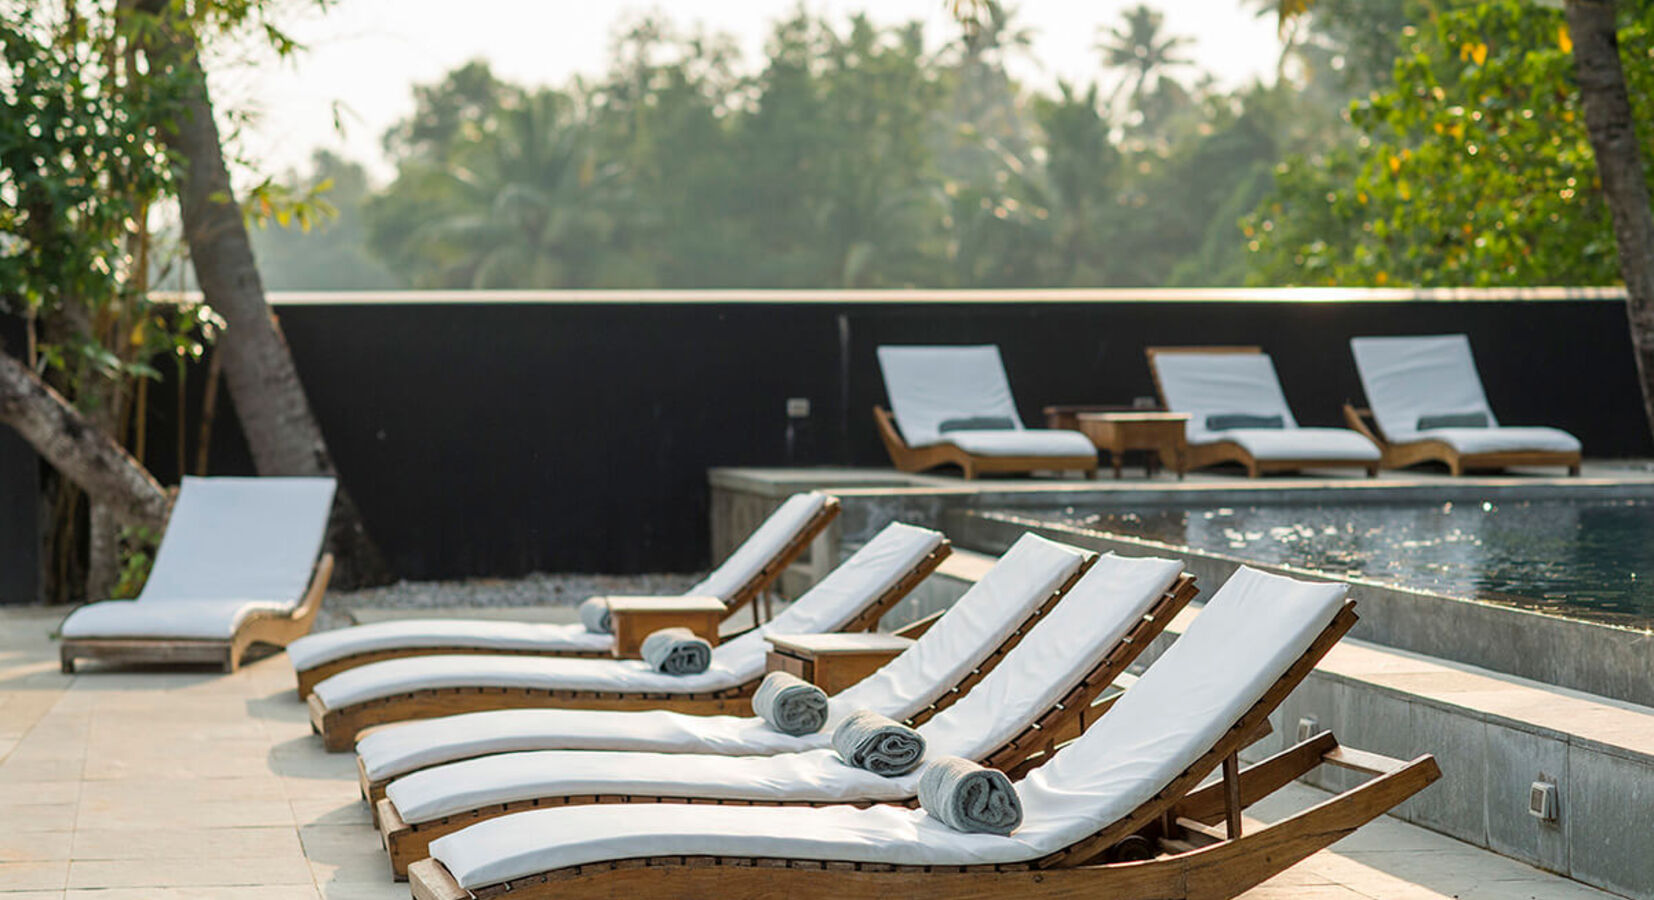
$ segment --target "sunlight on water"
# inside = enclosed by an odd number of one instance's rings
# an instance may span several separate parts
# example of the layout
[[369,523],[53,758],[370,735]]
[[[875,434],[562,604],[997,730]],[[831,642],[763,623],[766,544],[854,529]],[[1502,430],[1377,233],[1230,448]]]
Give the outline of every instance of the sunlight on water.
[[1489,600],[1576,617],[1643,627],[1654,625],[1654,501],[1447,503],[1431,506],[1375,504],[1303,507],[1283,506],[1228,507],[1064,515],[1063,521],[1097,530],[1138,536],[1264,562],[1280,563],[1447,594]]

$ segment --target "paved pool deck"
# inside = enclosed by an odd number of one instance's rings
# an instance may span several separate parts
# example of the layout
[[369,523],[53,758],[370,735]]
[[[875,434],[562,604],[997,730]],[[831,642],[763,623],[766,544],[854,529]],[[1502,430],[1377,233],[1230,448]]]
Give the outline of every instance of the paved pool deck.
[[[230,676],[206,671],[92,671],[62,676],[51,636],[63,609],[0,609],[0,900],[197,900],[215,898],[370,900],[408,897],[407,886],[390,882],[386,861],[357,790],[353,757],[323,752],[294,693],[291,670],[283,655],[267,657]],[[1613,896],[1392,818],[1384,818],[1246,895],[1249,900],[1430,900],[1570,900]],[[1311,805],[1325,794],[1295,785],[1252,811],[1264,820]]]

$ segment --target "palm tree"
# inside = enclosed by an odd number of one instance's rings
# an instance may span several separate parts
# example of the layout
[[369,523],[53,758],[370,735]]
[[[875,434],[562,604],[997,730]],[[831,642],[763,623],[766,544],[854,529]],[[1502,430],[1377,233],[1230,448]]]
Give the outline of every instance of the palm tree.
[[1095,48],[1103,53],[1105,66],[1126,71],[1127,75],[1115,92],[1116,97],[1128,82],[1131,86],[1129,98],[1134,109],[1140,108],[1146,92],[1157,89],[1167,70],[1193,64],[1193,60],[1180,56],[1179,51],[1193,42],[1186,36],[1167,36],[1163,33],[1164,15],[1146,5],[1141,4],[1124,12],[1122,23],[1111,28],[1098,27],[1102,36]]

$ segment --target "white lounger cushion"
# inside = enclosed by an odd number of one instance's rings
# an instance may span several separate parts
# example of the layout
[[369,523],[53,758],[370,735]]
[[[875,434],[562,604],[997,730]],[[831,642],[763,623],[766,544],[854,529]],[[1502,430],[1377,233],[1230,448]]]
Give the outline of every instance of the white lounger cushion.
[[696,693],[734,688],[763,674],[767,649],[765,633],[819,633],[839,630],[916,566],[943,542],[941,533],[893,522],[783,612],[764,625],[715,648],[708,671],[695,675],[673,676],[655,671],[642,661],[580,658],[437,655],[380,661],[343,672],[319,682],[314,691],[330,709],[409,691],[474,686],[633,692]]
[[381,780],[434,765],[494,753],[549,749],[578,749],[764,755],[826,747],[838,720],[857,709],[869,709],[897,719],[907,719],[958,683],[1016,630],[1086,560],[1086,552],[1026,534],[912,646],[866,679],[830,698],[829,721],[820,733],[794,737],[777,732],[756,717],[696,716],[666,711],[498,710],[410,722],[368,734],[356,746],[369,779]]
[[[510,650],[541,653],[606,651],[613,647],[613,635],[588,633],[582,625],[551,625],[492,620],[447,619],[418,619],[375,623],[308,635],[288,645],[288,657],[295,669],[304,671],[358,654],[405,648],[452,647],[483,650]],[[764,521],[724,562],[686,592],[684,596],[715,596],[726,603],[780,553],[828,503],[828,495],[818,492],[794,494]]]
[[1008,837],[957,832],[918,810],[887,806],[859,809],[847,806],[821,808],[660,805],[591,805],[531,811],[485,821],[431,842],[431,853],[469,890],[550,870],[604,861],[670,855],[792,858],[915,865],[961,865],[1027,862],[1059,850],[1119,819],[1149,799],[1209,749],[1307,649],[1340,608],[1345,587],[1299,582],[1242,568],[1224,586],[1186,632],[1095,725],[1016,785],[1024,807],[1024,825]]
[[257,612],[287,612],[301,604],[324,536],[336,483],[330,478],[207,478],[185,477],[146,585],[135,601],[109,601],[90,604],[73,611],[61,626],[64,638],[109,637],[211,639],[230,639],[247,616]]
[[[1330,459],[1378,461],[1382,453],[1376,445],[1352,430],[1333,428],[1299,428],[1287,403],[1270,356],[1260,353],[1156,353],[1153,362],[1168,409],[1191,415],[1185,431],[1188,442],[1195,445],[1234,441],[1259,460]],[[1208,429],[1208,416],[1236,414],[1282,417],[1283,429]]]
[[[719,798],[769,802],[897,801],[916,796],[920,771],[889,779],[846,765],[834,751],[826,749],[780,755],[740,757],[693,754],[676,755],[552,750],[473,759],[413,773],[391,783],[386,792],[405,821],[422,822],[494,804],[545,797],[602,794]],[[1086,676],[1141,618],[1177,577],[1181,564],[1171,560],[1112,557],[1104,556],[1057,607],[1037,624],[997,667],[964,697],[920,727],[929,754],[981,759],[1015,737]]]
[[1261,460],[1369,460],[1376,463],[1381,457],[1381,451],[1374,443],[1353,430],[1339,428],[1299,427],[1288,429],[1233,429],[1209,433],[1212,442],[1231,441],[1238,444],[1254,457]]
[[1020,429],[1016,430],[957,430],[946,433],[944,442],[952,444],[973,455],[993,457],[1007,456],[1022,457],[1081,457],[1094,459],[1096,455],[1095,447],[1089,438],[1076,431],[1037,429]]
[[[1563,430],[1546,427],[1500,427],[1487,401],[1467,336],[1458,334],[1415,337],[1368,337],[1352,339],[1350,343],[1368,403],[1386,440],[1397,443],[1437,439],[1466,454],[1532,450],[1576,453],[1582,447],[1577,438]],[[1451,428],[1420,430],[1417,425],[1421,416],[1478,412],[1487,416],[1488,428]]]
[[538,652],[602,652],[613,648],[613,635],[588,632],[582,624],[546,624],[499,620],[465,619],[408,619],[379,622],[309,635],[289,645],[288,656],[294,668],[302,672],[356,654],[408,648],[455,647],[484,650]]
[[998,347],[993,345],[974,346],[881,346],[876,350],[894,417],[903,438],[912,447],[930,446],[948,441],[938,428],[946,420],[971,417],[992,417],[1008,419],[1013,430],[1023,430]]

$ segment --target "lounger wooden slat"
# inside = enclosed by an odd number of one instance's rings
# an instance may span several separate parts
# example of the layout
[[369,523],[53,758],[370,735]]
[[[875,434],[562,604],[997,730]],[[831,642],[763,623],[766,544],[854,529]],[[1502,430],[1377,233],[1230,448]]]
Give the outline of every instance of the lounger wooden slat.
[[1095,477],[1099,465],[1095,453],[1089,456],[991,456],[971,453],[953,444],[940,444],[915,448],[904,442],[889,410],[876,404],[872,409],[876,428],[894,467],[900,471],[917,473],[947,465],[957,466],[968,481],[985,474],[1011,474],[1041,471],[1079,471],[1088,478]]
[[[928,898],[1107,897],[1128,900],[1220,900],[1241,894],[1343,837],[1417,793],[1441,776],[1434,758],[1426,755],[1407,762],[1366,755],[1363,763],[1382,770],[1375,778],[1298,814],[1245,835],[1214,839],[1207,829],[1177,831],[1176,818],[1184,813],[1225,816],[1227,803],[1212,801],[1212,788],[1189,793],[1202,778],[1241,746],[1356,620],[1348,603],[1312,644],[1242,717],[1191,766],[1126,816],[1062,850],[1027,864],[963,866],[918,866],[722,857],[656,857],[571,866],[468,892],[438,860],[424,859],[410,866],[411,894],[418,900],[483,900],[504,895],[519,900],[558,897],[614,897],[635,892],[652,892],[687,898],[829,898],[877,894]],[[1339,753],[1331,736],[1321,735],[1239,773],[1240,796],[1257,798]],[[1101,862],[1122,840],[1149,838],[1189,848],[1144,861]]]
[[[355,653],[306,668],[295,670],[297,692],[301,699],[309,697],[316,684],[341,672],[380,661],[430,655],[472,654],[604,658],[611,656],[610,649],[579,650],[575,649],[533,650],[488,648],[455,643],[448,645],[412,646],[380,649]],[[756,619],[758,598],[770,589],[840,514],[842,506],[837,497],[828,497],[823,505],[785,545],[726,600],[727,620],[746,607],[752,608]]]
[[[1198,592],[1192,575],[1183,574],[1162,594],[1139,621],[1064,695],[1024,728],[978,761],[1005,771],[1020,769],[1033,758],[1048,751],[1054,742],[1078,733],[1080,717],[1101,694],[1116,681]],[[648,795],[599,795],[594,798],[567,796],[538,797],[489,805],[420,823],[407,823],[389,799],[381,798],[375,802],[376,817],[395,877],[405,877],[410,864],[425,857],[432,840],[478,822],[534,808],[601,802],[617,803],[718,802],[714,800]],[[996,661],[1003,658],[1054,604],[1053,598],[995,653]],[[753,801],[751,805],[778,806],[821,806],[841,804],[868,806],[873,802],[853,800],[822,801]],[[970,691],[967,685],[949,693],[950,702]],[[973,686],[985,673],[980,669],[969,679]],[[927,720],[943,707],[931,707]]]
[[[750,699],[761,677],[727,690],[708,693],[627,693],[596,691],[570,691],[527,688],[489,688],[467,687],[423,690],[389,696],[350,705],[340,709],[329,709],[315,692],[307,700],[313,730],[322,737],[326,750],[338,753],[352,748],[361,732],[371,727],[412,719],[436,717],[483,710],[551,707],[597,710],[633,710],[666,709],[698,715],[740,714],[750,710]],[[872,630],[887,611],[914,589],[951,553],[951,545],[944,540],[915,566],[845,625],[844,631]]]

